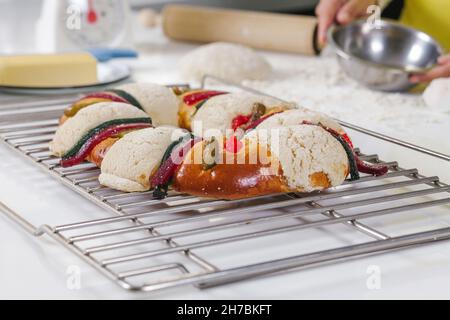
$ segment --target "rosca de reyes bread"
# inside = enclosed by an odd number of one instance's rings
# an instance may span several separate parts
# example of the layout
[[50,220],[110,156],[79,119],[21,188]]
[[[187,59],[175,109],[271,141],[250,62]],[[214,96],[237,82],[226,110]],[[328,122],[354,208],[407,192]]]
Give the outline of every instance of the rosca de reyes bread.
[[[143,85],[131,84],[120,89],[133,96],[128,100],[139,99],[139,107],[129,102],[105,101],[84,105],[60,125],[50,146],[52,153],[61,158],[61,166],[75,165],[87,160],[101,167],[100,183],[108,187],[127,192],[139,192],[153,189],[154,198],[164,198],[170,188],[180,192],[198,196],[225,199],[237,199],[284,192],[310,192],[340,185],[348,177],[352,180],[359,179],[359,172],[382,176],[388,169],[384,164],[370,164],[359,159],[351,140],[339,123],[323,114],[269,97],[245,93],[228,93],[220,91],[202,90],[183,91],[167,89],[171,93],[161,89],[142,90]],[[178,123],[180,127],[170,126],[152,126],[153,117],[150,113],[159,118],[160,123],[169,124]],[[176,101],[178,115],[173,121],[172,98],[172,94]],[[170,116],[163,115],[166,105],[170,105]],[[155,102],[162,97],[157,93],[162,91],[163,102]],[[145,112],[142,106],[144,102],[148,103]]]

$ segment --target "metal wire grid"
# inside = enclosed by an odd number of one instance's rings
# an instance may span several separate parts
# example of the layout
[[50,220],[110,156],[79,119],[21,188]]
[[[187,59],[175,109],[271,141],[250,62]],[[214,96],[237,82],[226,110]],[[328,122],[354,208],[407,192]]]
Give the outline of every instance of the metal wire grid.
[[[442,205],[450,203],[449,186],[439,181],[438,176],[428,177],[420,175],[417,169],[403,169],[395,162],[387,163],[391,169],[385,177],[364,176],[358,181],[350,182],[322,193],[304,194],[292,193],[258,197],[251,199],[231,201],[205,199],[173,192],[164,200],[152,200],[151,192],[135,193],[122,193],[102,186],[96,181],[100,170],[91,164],[85,163],[69,168],[60,168],[58,159],[49,154],[48,145],[57,127],[57,118],[69,100],[47,101],[30,104],[16,104],[1,110],[0,131],[1,141],[91,201],[113,212],[115,216],[99,219],[82,221],[55,226],[45,225],[35,227],[19,214],[0,202],[0,210],[35,236],[46,234],[125,289],[144,291],[152,291],[175,286],[190,284],[203,288],[293,269],[308,267],[390,250],[433,242],[450,238],[450,228],[435,229],[411,234],[390,235],[360,221]],[[216,264],[210,252],[215,252],[221,258],[220,246],[235,245],[242,254],[252,250],[268,251],[257,240],[282,236],[289,234],[330,227],[338,225],[345,226],[361,234],[362,241],[348,245],[330,247],[320,250],[301,252],[295,247],[283,255],[262,254],[263,258],[256,261],[226,266]],[[362,159],[372,162],[380,162],[377,155],[359,154]]]

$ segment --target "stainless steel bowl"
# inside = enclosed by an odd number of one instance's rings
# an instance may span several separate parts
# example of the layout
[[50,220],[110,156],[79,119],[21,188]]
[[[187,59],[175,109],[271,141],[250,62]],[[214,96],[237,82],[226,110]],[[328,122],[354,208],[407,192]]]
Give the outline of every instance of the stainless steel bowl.
[[409,74],[427,71],[436,64],[438,57],[443,53],[440,45],[428,35],[422,32],[394,22],[380,21],[375,24],[359,20],[345,26],[335,26],[330,29],[328,35],[328,41],[336,53],[340,64],[344,71],[352,78],[370,88],[383,91],[405,91],[415,86],[408,81]]

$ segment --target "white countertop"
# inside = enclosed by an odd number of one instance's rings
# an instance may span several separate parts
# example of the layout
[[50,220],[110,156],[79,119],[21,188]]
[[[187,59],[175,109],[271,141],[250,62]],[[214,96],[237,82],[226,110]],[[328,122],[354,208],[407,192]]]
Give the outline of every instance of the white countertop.
[[[203,298],[216,299],[265,298],[269,299],[334,298],[450,298],[450,278],[448,272],[450,265],[450,241],[356,260],[338,264],[252,280],[204,290],[188,286],[155,293],[131,293],[119,288],[76,257],[46,237],[34,238],[0,214],[0,298],[50,298],[123,299],[166,298],[189,299]],[[64,187],[57,181],[0,144],[0,200],[38,225],[44,223],[57,224],[84,218],[109,215],[104,210],[90,203]],[[135,80],[165,83],[183,82],[177,73],[176,65],[177,59],[194,45],[172,43],[163,38],[158,31],[140,33],[138,39],[141,56],[139,60],[132,63]],[[398,158],[405,167],[418,167],[429,174],[450,176],[448,163],[415,155],[393,146],[381,145],[356,134],[355,139],[368,152],[379,153],[389,160]],[[437,119],[436,124],[428,123],[414,134],[409,131],[401,131],[396,135],[394,130],[385,133],[450,154],[449,140],[437,139],[435,135],[449,137],[448,114],[443,114],[443,119]],[[427,226],[431,228],[450,226],[450,209],[446,207],[438,211],[422,210],[420,218],[411,218],[418,229]],[[69,290],[67,270],[71,265],[81,269],[81,288]],[[288,55],[266,54],[275,67],[280,60],[285,64],[300,64],[305,58]],[[373,266],[380,271],[380,289],[370,288],[370,271]],[[380,124],[374,123],[372,129],[381,129]],[[441,141],[426,145],[425,141]],[[365,123],[370,124],[370,118]]]

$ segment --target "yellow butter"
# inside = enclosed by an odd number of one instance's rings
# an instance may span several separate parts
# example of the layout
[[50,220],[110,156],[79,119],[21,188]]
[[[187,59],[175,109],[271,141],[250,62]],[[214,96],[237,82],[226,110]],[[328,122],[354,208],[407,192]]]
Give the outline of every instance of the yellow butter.
[[7,56],[0,56],[0,85],[5,86],[34,87],[44,88],[47,87],[62,87],[88,85],[97,83],[97,62],[95,58],[87,53],[64,53],[61,54],[23,55]]

